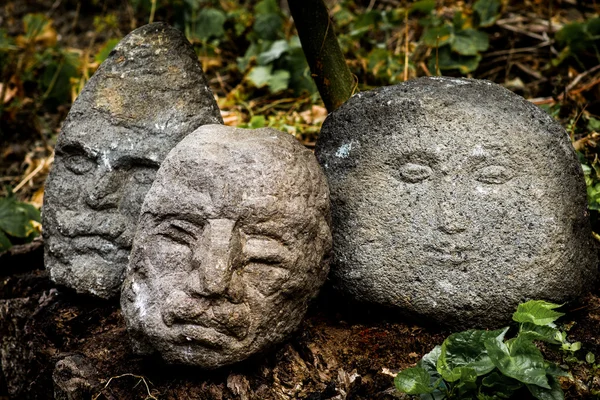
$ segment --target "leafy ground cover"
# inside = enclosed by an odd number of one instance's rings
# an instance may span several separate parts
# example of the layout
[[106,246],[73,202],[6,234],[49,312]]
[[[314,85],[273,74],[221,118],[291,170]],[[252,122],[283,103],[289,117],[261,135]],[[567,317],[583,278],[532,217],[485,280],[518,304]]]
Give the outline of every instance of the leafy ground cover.
[[[19,220],[0,223],[0,243],[7,248],[6,238],[16,244],[31,239],[40,229],[37,213],[20,201],[41,208],[44,182],[53,160],[53,145],[69,106],[111,48],[129,31],[149,21],[166,21],[183,30],[194,45],[220,107],[226,124],[251,128],[270,126],[293,134],[307,146],[312,147],[326,112],[313,83],[286,5],[273,0],[128,0],[58,0],[7,0],[0,5],[0,219],[6,210],[18,210]],[[442,74],[492,80],[529,99],[559,120],[571,136],[586,177],[590,213],[595,233],[600,233],[600,165],[598,144],[600,140],[600,24],[598,4],[592,1],[566,0],[545,1],[481,0],[474,1],[334,0],[327,1],[335,30],[359,90],[396,83],[419,76]],[[330,336],[346,344],[346,352],[336,348],[349,374],[355,367],[363,377],[363,399],[384,390],[398,370],[413,366],[420,357],[444,341],[442,335],[408,325],[373,324],[359,328],[324,328],[323,318],[339,319],[334,311],[323,316],[316,310],[305,325],[305,333]],[[572,308],[561,328],[582,343],[582,349],[573,354],[557,352],[544,344],[537,344],[546,357],[572,372],[572,378],[559,378],[568,398],[594,398],[600,392],[600,367],[595,358],[600,355],[600,318],[598,298],[593,296]],[[2,298],[25,297],[28,289],[10,277],[0,285]],[[69,303],[74,321],[86,312]],[[370,366],[364,346],[380,358]],[[109,312],[98,319],[119,320]],[[383,380],[382,368],[389,368],[387,384]],[[60,331],[74,341],[78,333]],[[298,339],[307,353],[309,340]],[[394,341],[408,341],[411,346],[394,345]],[[58,317],[61,329],[71,325]],[[365,389],[368,373],[374,381]],[[75,348],[60,344],[61,350]]]

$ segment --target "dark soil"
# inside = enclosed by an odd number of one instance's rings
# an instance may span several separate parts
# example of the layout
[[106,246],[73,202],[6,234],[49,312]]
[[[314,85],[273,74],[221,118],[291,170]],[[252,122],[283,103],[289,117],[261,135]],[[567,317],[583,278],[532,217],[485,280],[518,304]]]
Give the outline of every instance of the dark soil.
[[[4,370],[0,377],[0,399],[144,399],[148,398],[177,399],[390,399],[402,397],[393,389],[393,375],[400,370],[414,365],[423,355],[442,342],[450,332],[439,328],[422,328],[410,322],[395,320],[393,315],[341,302],[330,289],[326,288],[312,306],[300,329],[289,341],[240,365],[211,371],[165,365],[161,360],[144,358],[132,353],[118,304],[75,294],[66,289],[57,287],[48,279],[38,247],[29,253],[18,251],[10,256],[0,256],[3,264],[12,267],[12,274],[0,277],[0,345]],[[591,294],[581,303],[568,309],[562,324],[569,329],[569,339],[581,341],[583,345],[576,357],[567,358],[563,353],[543,348],[547,357],[572,371],[574,378],[562,382],[569,399],[597,398],[593,394],[600,389],[600,378],[596,367],[582,361],[588,351],[600,355],[600,297]],[[421,325],[426,325],[426,321],[417,321]],[[21,261],[28,256],[27,264]]]

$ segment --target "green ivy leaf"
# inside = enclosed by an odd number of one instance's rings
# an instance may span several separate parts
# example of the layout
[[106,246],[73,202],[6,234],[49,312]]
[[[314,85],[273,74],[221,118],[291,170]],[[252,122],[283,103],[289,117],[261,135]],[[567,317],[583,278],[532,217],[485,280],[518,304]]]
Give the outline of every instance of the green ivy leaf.
[[256,129],[265,127],[267,124],[265,117],[262,115],[258,116],[253,116],[250,120],[248,124],[248,128],[252,129]]
[[285,52],[289,50],[290,46],[286,40],[279,40],[272,43],[267,51],[260,53],[257,60],[260,65],[267,65],[280,58]]
[[564,370],[555,364],[550,362],[545,362],[545,366],[547,375],[548,375],[555,378],[558,377],[566,377],[572,379],[572,376],[570,372]]
[[43,33],[50,23],[50,19],[43,14],[39,13],[34,14],[28,14],[23,17],[23,22],[25,30],[25,37],[30,40],[34,40]]
[[492,372],[490,375],[485,376],[482,380],[482,386],[487,388],[498,397],[507,399],[511,397],[513,393],[522,387],[524,385],[522,383],[514,379],[500,374],[496,372]]
[[417,367],[423,368],[431,375],[439,375],[436,367],[437,361],[441,355],[442,347],[439,345],[434,347],[434,349],[422,357],[422,359],[417,363]]
[[518,337],[516,339],[512,339],[505,343],[500,339],[493,339],[485,341],[485,346],[492,361],[502,374],[527,384],[531,384],[550,389],[547,377],[543,356],[535,344],[526,338]]
[[12,245],[12,244],[6,235],[0,230],[0,253],[1,253],[9,249]]
[[440,47],[452,41],[453,35],[453,28],[450,24],[445,24],[440,26],[435,27],[429,27],[425,29],[421,37],[422,42],[431,48]]
[[283,62],[281,62],[281,66],[285,69],[290,72],[290,76],[289,87],[294,89],[295,94],[298,95],[307,92],[312,94],[317,92],[316,85],[312,77],[303,51],[301,47],[297,36],[293,36],[290,40],[290,49],[283,57]]
[[462,55],[471,56],[477,55],[479,52],[486,51],[489,46],[489,39],[487,34],[470,28],[469,28],[456,32],[452,41],[451,46],[452,50]]
[[536,325],[541,325],[552,326],[553,322],[565,314],[553,310],[562,306],[560,305],[540,300],[532,300],[525,303],[519,304],[517,310],[513,315],[513,320],[522,323],[530,322]]
[[4,233],[17,238],[25,238],[32,234],[34,231],[31,221],[40,221],[40,213],[36,208],[29,204],[19,202],[12,196],[0,199],[0,228]]
[[485,341],[492,339],[503,340],[508,328],[493,331],[475,330],[468,330],[463,332],[451,334],[443,343],[441,349],[441,353],[436,363],[437,370],[445,380],[453,382],[458,379],[463,379],[463,368],[468,368],[473,370],[476,376],[484,375],[492,371],[495,367],[486,350]]
[[256,14],[261,15],[277,13],[279,12],[279,7],[276,1],[277,0],[261,0],[255,5],[254,10]]
[[413,3],[410,7],[410,12],[418,12],[422,13],[427,14],[431,13],[435,8],[436,4],[436,0],[421,0]]
[[477,0],[473,5],[473,10],[476,12],[479,19],[479,26],[483,27],[487,27],[493,25],[499,16],[499,11],[501,4],[499,0]]
[[95,57],[96,62],[101,63],[105,61],[108,57],[116,45],[119,43],[119,39],[112,39],[108,40]]
[[290,76],[290,72],[286,70],[275,70],[272,74],[269,80],[268,84],[270,92],[275,93],[287,89],[289,85]]
[[[462,74],[466,74],[475,70],[478,66],[481,59],[481,55],[471,56],[464,56],[452,51],[449,45],[439,47],[438,54],[438,65],[441,70],[445,70],[458,69]],[[435,71],[435,53],[433,53],[428,65],[431,71]]]
[[591,117],[588,121],[587,126],[589,130],[594,131],[600,131],[600,119],[592,118]]
[[550,381],[550,388],[545,388],[535,385],[530,384],[526,385],[530,392],[536,399],[543,400],[564,400],[564,393],[558,381],[551,378]]
[[559,344],[560,342],[556,340],[555,336],[558,331],[556,328],[550,326],[544,325],[537,325],[530,322],[526,322],[521,325],[520,329],[519,336],[523,336],[531,340],[538,340],[553,344]]
[[253,29],[260,39],[272,41],[277,40],[280,36],[283,20],[276,0],[262,0],[257,3],[254,9],[256,15]]
[[413,395],[420,394],[431,393],[434,391],[434,387],[430,386],[430,376],[427,371],[419,367],[412,367],[404,370],[398,373],[394,379],[395,387],[401,392]]
[[191,34],[196,38],[202,40],[207,40],[213,38],[222,38],[225,34],[224,25],[227,17],[223,11],[213,8],[203,8],[198,15],[197,21],[195,23],[195,31]]
[[276,70],[272,72],[274,66],[270,65],[265,66],[257,66],[251,69],[247,76],[248,80],[254,84],[258,88],[268,86],[270,91],[274,93],[288,88],[290,77],[291,76],[289,72],[285,70]]
[[271,77],[272,65],[267,66],[257,66],[252,68],[248,74],[247,77],[253,85],[259,88],[267,86]]

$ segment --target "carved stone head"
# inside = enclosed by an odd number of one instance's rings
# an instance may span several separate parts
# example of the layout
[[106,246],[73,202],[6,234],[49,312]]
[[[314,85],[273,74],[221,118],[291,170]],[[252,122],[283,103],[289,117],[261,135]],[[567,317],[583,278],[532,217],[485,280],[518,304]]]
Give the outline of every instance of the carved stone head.
[[118,296],[127,264],[136,223],[144,197],[162,160],[181,139],[201,125],[221,122],[220,113],[192,47],[183,34],[163,23],[155,23],[136,29],[121,41],[87,84],[73,105],[57,140],[54,165],[46,183],[43,213],[46,265],[53,280],[81,292],[108,298]]
[[291,136],[269,128],[249,130],[214,125],[202,127],[187,137],[171,151],[162,165],[144,202],[121,299],[124,316],[138,352],[158,352],[168,362],[214,368],[240,361],[285,339],[299,324],[306,310],[308,301],[316,295],[328,272],[328,257],[331,247],[329,200],[325,178],[313,154]]
[[420,320],[461,326],[474,325],[486,326],[504,324],[518,303],[527,299],[545,299],[560,302],[580,296],[595,281],[597,260],[586,212],[586,191],[581,169],[566,132],[541,109],[496,84],[476,80],[435,77],[421,79],[357,94],[327,118],[317,144],[316,154],[327,176],[331,192],[335,249],[331,278],[340,291],[357,300],[393,307],[399,313],[421,316]]

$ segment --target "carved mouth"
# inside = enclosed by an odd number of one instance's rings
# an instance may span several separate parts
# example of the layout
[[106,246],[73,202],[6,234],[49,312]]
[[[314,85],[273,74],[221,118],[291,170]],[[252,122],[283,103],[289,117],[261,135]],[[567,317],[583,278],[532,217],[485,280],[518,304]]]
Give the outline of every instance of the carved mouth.
[[425,245],[425,253],[429,261],[439,264],[446,265],[459,265],[467,262],[471,260],[470,252],[472,247],[451,245]]
[[67,237],[90,236],[98,236],[108,240],[114,240],[123,234],[131,224],[128,218],[117,212],[100,212],[78,211],[65,211],[57,213],[55,223],[58,227],[59,233]]
[[161,311],[163,322],[169,327],[173,326],[184,325],[186,330],[192,332],[188,335],[184,335],[195,341],[201,341],[209,337],[210,342],[214,341],[215,332],[242,340],[248,335],[250,324],[250,309],[244,304],[232,304],[223,299],[212,299],[191,297],[180,291],[174,291],[167,299]]

